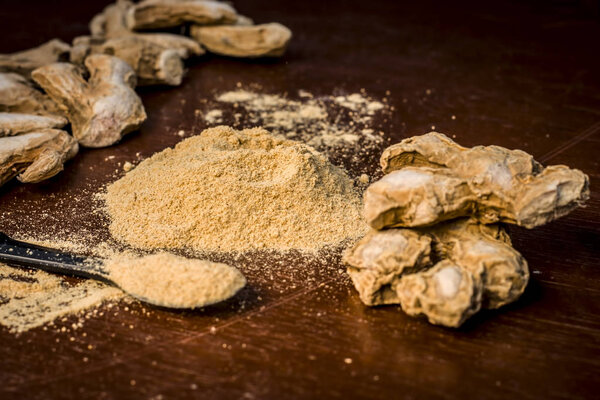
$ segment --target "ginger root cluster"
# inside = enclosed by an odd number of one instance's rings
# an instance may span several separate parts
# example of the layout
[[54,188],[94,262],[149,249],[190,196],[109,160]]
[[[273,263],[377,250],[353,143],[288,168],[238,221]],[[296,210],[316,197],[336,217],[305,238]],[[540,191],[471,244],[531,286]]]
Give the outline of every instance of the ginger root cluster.
[[[23,182],[37,182],[52,177],[63,169],[63,164],[77,153],[79,144],[86,147],[105,147],[116,143],[125,135],[138,129],[147,117],[141,100],[135,91],[136,86],[155,85],[181,85],[185,72],[184,60],[192,56],[199,56],[208,51],[216,54],[235,57],[275,57],[283,54],[291,37],[291,30],[278,23],[255,25],[251,19],[239,14],[230,4],[212,0],[144,0],[136,3],[126,0],[117,0],[92,19],[89,25],[91,35],[76,37],[71,45],[55,39],[34,48],[16,53],[0,55],[0,186],[15,176]],[[156,31],[181,27],[181,35]]]
[[497,308],[514,301],[523,293],[529,278],[527,261],[514,249],[502,222],[532,228],[551,221],[568,213],[585,202],[589,196],[589,177],[580,171],[561,165],[544,167],[525,152],[493,146],[462,147],[443,134],[432,132],[425,135],[409,138],[387,148],[380,157],[384,177],[367,188],[364,198],[364,215],[373,230],[360,241],[346,250],[344,257],[348,272],[363,302],[368,305],[397,304],[409,315],[424,315],[432,323],[456,328],[482,308]]

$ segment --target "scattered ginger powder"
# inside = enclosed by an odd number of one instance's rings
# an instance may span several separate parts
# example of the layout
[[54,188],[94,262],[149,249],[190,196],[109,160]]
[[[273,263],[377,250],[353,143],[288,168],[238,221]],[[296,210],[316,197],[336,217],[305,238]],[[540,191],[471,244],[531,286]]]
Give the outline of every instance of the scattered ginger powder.
[[315,251],[325,246],[339,244],[347,239],[355,239],[366,233],[367,227],[361,215],[362,202],[350,179],[342,169],[333,165],[321,154],[309,146],[295,141],[277,138],[260,128],[237,131],[228,127],[221,126],[205,130],[200,135],[183,140],[173,149],[167,149],[146,160],[108,187],[105,197],[107,211],[111,219],[110,230],[115,238],[139,248],[189,248],[200,251],[241,251],[260,249]]

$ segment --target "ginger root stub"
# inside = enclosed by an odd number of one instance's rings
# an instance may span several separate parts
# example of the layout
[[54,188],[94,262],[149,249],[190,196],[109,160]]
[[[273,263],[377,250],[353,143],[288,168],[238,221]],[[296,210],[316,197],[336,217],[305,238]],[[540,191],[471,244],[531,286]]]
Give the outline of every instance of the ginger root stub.
[[386,176],[369,187],[365,194],[365,218],[373,228],[429,226],[442,221],[463,216],[470,216],[484,223],[505,222],[531,228],[547,223],[568,213],[582,204],[589,196],[589,177],[580,171],[561,165],[549,166],[545,168],[530,155],[520,150],[509,150],[499,146],[478,146],[471,148],[462,147],[443,134],[432,132],[425,135],[409,138],[386,149],[381,158],[381,166]]
[[13,136],[0,137],[0,186],[16,176],[18,180],[24,183],[35,183],[49,178],[62,171],[64,163],[75,156],[78,150],[77,141],[65,131],[45,128]]
[[292,32],[286,27],[278,23],[271,23],[252,26],[240,25],[224,26],[191,26],[190,35],[212,53],[228,56],[239,57],[275,57],[283,55],[292,36]]
[[140,98],[135,92],[136,76],[132,68],[124,61],[116,57],[100,54],[92,54],[85,59],[85,65],[91,77],[86,81],[80,68],[72,64],[64,63],[53,63],[37,69],[32,73],[33,79],[40,85],[65,113],[72,126],[73,135],[81,145],[88,147],[105,147],[118,142],[124,135],[137,129],[146,118],[146,114]]
[[31,72],[37,68],[56,62],[67,61],[70,49],[68,44],[58,39],[53,39],[37,47],[30,49],[10,54],[0,54],[0,72],[12,72],[17,73],[26,78],[30,78]]
[[27,114],[60,116],[61,112],[57,104],[52,101],[47,95],[36,89],[30,81],[22,76],[15,73],[4,73],[0,72],[0,112],[21,113]]

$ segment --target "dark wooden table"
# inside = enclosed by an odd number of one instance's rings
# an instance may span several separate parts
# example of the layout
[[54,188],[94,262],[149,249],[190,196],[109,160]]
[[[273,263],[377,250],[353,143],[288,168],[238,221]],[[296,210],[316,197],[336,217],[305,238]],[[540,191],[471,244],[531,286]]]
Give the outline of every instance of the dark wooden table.
[[[237,82],[260,85],[264,92],[296,94],[300,88],[318,95],[353,93],[363,88],[374,97],[388,97],[395,110],[391,118],[375,121],[394,141],[435,129],[455,136],[463,145],[492,144],[524,149],[548,164],[564,163],[590,174],[593,192],[587,207],[542,228],[531,230],[511,228],[515,247],[528,259],[532,273],[530,285],[519,302],[495,312],[482,312],[458,330],[443,329],[406,316],[396,307],[369,308],[362,305],[348,280],[340,272],[339,255],[323,262],[294,255],[250,254],[235,262],[249,278],[249,287],[229,303],[195,312],[174,312],[125,303],[89,319],[82,329],[67,333],[36,329],[17,337],[0,329],[0,399],[92,398],[96,399],[245,398],[249,399],[326,398],[599,398],[600,390],[600,198],[595,188],[600,172],[600,26],[594,2],[502,2],[290,1],[238,1],[236,7],[259,22],[280,21],[295,32],[288,54],[279,61],[247,61],[206,56],[192,63],[185,83],[179,88],[148,88],[141,90],[149,118],[140,131],[113,148],[82,151],[57,178],[37,185],[9,184],[0,189],[0,229],[10,234],[53,235],[58,240],[84,234],[99,241],[107,239],[106,221],[93,213],[91,196],[119,175],[117,163],[148,156],[181,140],[175,133],[182,128],[188,135],[200,132],[205,124],[193,114],[218,92],[234,89]],[[3,1],[0,10],[0,52],[18,51],[57,36],[67,41],[87,31],[86,22],[106,4],[102,1]],[[376,154],[361,154],[358,160],[342,153],[332,159],[347,166],[353,176],[363,172],[377,173]],[[70,327],[73,317],[56,325]]]

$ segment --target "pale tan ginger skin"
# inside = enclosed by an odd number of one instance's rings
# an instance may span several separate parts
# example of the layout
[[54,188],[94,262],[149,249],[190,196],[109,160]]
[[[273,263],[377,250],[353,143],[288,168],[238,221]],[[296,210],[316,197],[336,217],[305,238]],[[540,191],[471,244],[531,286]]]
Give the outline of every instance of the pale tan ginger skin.
[[188,22],[202,25],[233,24],[238,21],[238,16],[234,8],[227,4],[222,2],[206,0],[190,0],[186,1],[172,0],[145,0],[135,4],[128,9],[126,20],[128,28],[132,30],[140,30],[172,27],[181,25]]
[[305,144],[277,138],[260,128],[238,131],[221,126],[205,130],[199,135],[183,140],[173,149],[167,149],[145,160],[119,180],[108,187],[105,199],[108,213],[111,219],[110,230],[115,238],[140,248],[190,248],[200,251],[242,251],[261,249],[316,251],[324,246],[336,245],[345,240],[361,237],[368,228],[360,216],[362,204],[351,180],[343,170],[331,164],[324,156]]
[[89,27],[92,37],[103,38],[109,38],[120,37],[131,34],[131,30],[127,27],[126,18],[127,11],[133,6],[132,2],[125,0],[118,0],[114,3],[109,5],[100,13],[93,17],[89,24]]
[[0,72],[12,72],[20,74],[28,78],[33,70],[42,66],[60,61],[66,61],[70,50],[70,46],[58,39],[54,39],[37,47],[23,51],[10,54],[0,54]]
[[482,292],[481,275],[484,271],[478,270],[479,274],[474,274],[447,260],[443,260],[424,272],[404,276],[395,286],[403,311],[412,316],[425,315],[430,323],[450,327],[459,327],[468,318],[478,312],[481,306],[481,296]]
[[499,225],[483,225],[469,219],[459,219],[437,225],[431,228],[414,229],[392,229],[381,231],[372,231],[364,238],[345,252],[343,261],[349,265],[348,271],[363,302],[368,305],[391,304],[401,304],[404,311],[410,315],[425,314],[431,323],[454,327],[459,326],[482,307],[496,308],[514,301],[523,293],[530,277],[526,261],[511,245],[507,234]]
[[105,55],[91,55],[85,59],[85,65],[91,74],[87,83],[83,78],[81,70],[75,65],[63,63],[55,63],[35,70],[32,74],[33,78],[64,111],[72,126],[73,134],[82,145],[88,147],[103,147],[111,145],[119,141],[124,135],[137,129],[146,118],[146,114],[140,98],[133,89],[136,84],[135,73],[127,63],[116,57]]
[[105,265],[111,279],[128,294],[156,305],[173,308],[198,308],[226,300],[233,296],[246,285],[246,280],[239,270],[229,265],[202,260],[190,259],[167,253],[160,253],[152,255],[139,257],[131,257],[117,256],[107,261]]
[[19,134],[41,129],[62,128],[67,124],[67,120],[65,118],[57,116],[44,116],[28,114],[0,112],[0,137],[10,136],[14,136]]
[[348,266],[347,270],[364,304],[370,305],[399,304],[398,295],[393,287],[395,283],[403,274],[412,273],[429,267],[431,263],[430,257],[432,240],[429,236],[407,230],[397,230],[393,229],[379,232],[372,231],[345,252],[343,260]]
[[[109,5],[100,13],[95,16],[91,21],[89,25],[90,31],[93,37],[111,38],[120,37],[131,34],[132,30],[128,25],[128,16],[129,10],[133,8],[134,3],[126,0],[118,0],[114,3]],[[227,17],[228,24],[248,26],[253,24],[252,19],[242,15],[236,14],[234,22],[232,17]],[[154,20],[150,19],[149,24],[155,24]],[[163,18],[161,15],[159,18]]]
[[21,134],[17,136],[0,137],[0,186],[16,176],[23,183],[35,183],[49,178],[62,171],[64,163],[75,155],[78,150],[78,145],[75,139],[62,130],[50,129],[42,129],[42,130]]
[[365,216],[369,224],[376,229],[399,226],[408,227],[428,226],[446,220],[461,216],[471,216],[484,223],[506,222],[531,228],[544,224],[567,214],[575,208],[582,205],[589,197],[589,177],[580,171],[561,165],[544,167],[533,159],[531,155],[519,150],[510,150],[497,146],[478,146],[468,149],[457,144],[443,134],[432,132],[425,135],[409,138],[386,149],[381,158],[381,164],[386,176],[369,187],[365,194]]
[[191,26],[190,35],[212,53],[228,56],[239,57],[277,57],[283,55],[292,36],[292,32],[286,27],[278,23],[271,23],[252,26],[243,26],[239,25],[231,26]]
[[236,22],[232,25],[245,26],[249,26],[254,25],[254,21],[250,18],[246,16],[238,14]]
[[126,15],[129,9],[133,7],[133,3],[126,1],[119,1],[108,6],[89,23],[92,36],[82,36],[74,39],[70,59],[73,63],[82,64],[89,54],[107,54],[116,56],[127,62],[135,71],[138,78],[138,85],[152,85],[156,84],[179,85],[182,81],[185,70],[183,60],[191,56],[201,55],[205,52],[198,43],[188,37],[167,33],[134,33],[126,25]]
[[524,291],[529,280],[529,271],[527,262],[513,247],[509,236],[505,229],[498,225],[484,225],[468,219],[459,219],[419,230],[431,235],[434,239],[435,251],[439,258],[448,258],[458,265],[476,274],[483,268],[483,307],[493,309],[501,307],[518,299]]
[[20,75],[13,73],[0,73],[0,112],[11,112],[41,115],[59,115],[60,111],[58,105],[47,96],[40,91],[34,88],[28,80]]
[[173,85],[181,84],[185,71],[183,60],[191,55],[199,55],[205,53],[200,45],[191,39],[182,36],[169,34],[152,34],[131,34],[120,37],[109,39],[96,38],[88,36],[79,37],[74,40],[71,55],[71,62],[81,65],[89,54],[106,54],[115,56],[127,62],[134,70],[137,76],[137,86],[162,84]]

